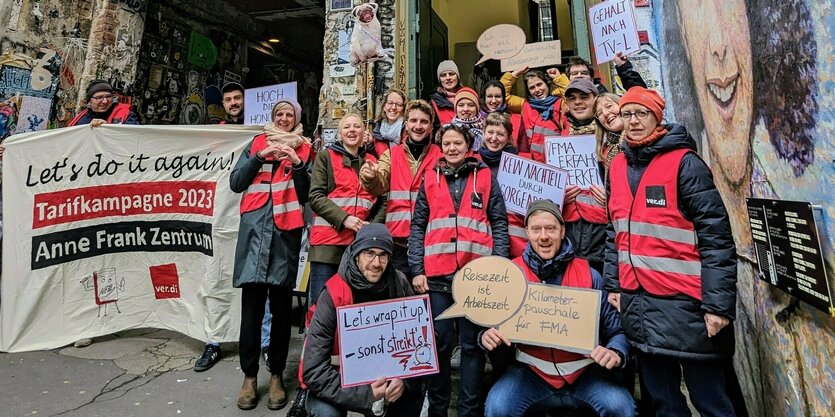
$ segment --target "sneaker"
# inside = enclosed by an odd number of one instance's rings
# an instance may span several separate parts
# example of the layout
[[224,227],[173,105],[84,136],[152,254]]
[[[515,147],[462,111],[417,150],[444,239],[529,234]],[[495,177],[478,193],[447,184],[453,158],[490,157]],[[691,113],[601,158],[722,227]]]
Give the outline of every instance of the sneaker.
[[460,368],[461,360],[461,350],[460,346],[456,346],[453,351],[450,362],[451,369],[452,369],[456,370]]
[[197,360],[193,369],[197,372],[201,372],[205,371],[209,369],[220,360],[221,354],[221,349],[219,345],[207,344],[201,357]]
[[91,338],[84,338],[76,341],[73,344],[75,348],[83,348],[91,345],[93,341]]
[[270,368],[269,357],[269,346],[265,346],[267,347],[262,347],[262,353],[264,360],[265,366],[268,372],[271,372]]

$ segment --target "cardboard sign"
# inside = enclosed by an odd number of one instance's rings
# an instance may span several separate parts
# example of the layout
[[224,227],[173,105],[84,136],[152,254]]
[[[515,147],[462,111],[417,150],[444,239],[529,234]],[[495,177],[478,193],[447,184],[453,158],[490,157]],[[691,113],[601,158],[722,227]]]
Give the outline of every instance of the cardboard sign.
[[609,0],[589,8],[589,20],[594,46],[597,65],[613,60],[617,52],[621,52],[627,55],[640,50],[640,44],[631,2],[627,0]]
[[439,315],[437,319],[443,319],[463,316],[475,323],[485,327],[495,326],[507,320],[517,312],[525,299],[526,281],[523,272],[508,259],[496,256],[488,256],[471,261],[457,272],[453,280],[452,293],[456,303]]
[[297,101],[297,82],[292,82],[248,89],[245,90],[244,123],[251,125],[263,125],[272,122],[272,118],[271,114],[272,108],[278,100],[289,98]]
[[505,152],[502,156],[497,177],[505,200],[507,210],[524,215],[530,202],[542,199],[549,199],[562,208],[564,198],[564,194],[568,179],[568,172],[561,169],[524,158]]
[[548,164],[565,170],[568,174],[568,185],[576,185],[583,189],[587,189],[594,185],[603,186],[600,176],[598,160],[596,154],[596,139],[594,135],[579,135],[577,136],[557,136],[545,138],[545,150],[546,160]]
[[423,295],[380,302],[359,304],[337,308],[337,314],[341,380],[342,387],[348,387],[369,384],[381,378],[407,378],[439,372],[432,317],[428,295]]
[[601,292],[597,290],[572,288],[553,285],[529,283],[520,268],[509,259],[493,256],[489,256],[474,260],[465,265],[453,278],[452,292],[455,303],[437,318],[465,317],[476,324],[486,327],[495,327],[512,342],[559,348],[578,353],[590,353],[598,344],[599,313],[601,306]]
[[588,354],[598,345],[598,332],[601,302],[601,292],[593,289],[583,289],[542,284],[529,283],[525,300],[521,308],[513,317],[498,326],[498,330],[511,341],[540,346],[554,347],[569,351]]
[[477,40],[477,48],[483,56],[475,65],[478,65],[489,59],[495,59],[500,60],[510,58],[518,54],[524,48],[526,41],[526,37],[525,33],[520,27],[510,24],[498,24],[484,31]]
[[518,54],[510,58],[501,60],[501,72],[510,72],[527,67],[534,68],[557,65],[561,63],[561,43],[558,39],[553,41],[541,42],[526,44]]

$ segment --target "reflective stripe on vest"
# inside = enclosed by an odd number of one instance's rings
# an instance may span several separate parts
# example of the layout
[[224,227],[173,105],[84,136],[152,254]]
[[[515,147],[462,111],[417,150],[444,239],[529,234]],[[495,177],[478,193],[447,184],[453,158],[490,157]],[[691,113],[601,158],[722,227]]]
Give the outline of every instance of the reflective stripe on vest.
[[[588,223],[597,224],[607,224],[608,218],[605,206],[601,204],[591,195],[589,190],[583,190],[576,196],[574,203],[574,208],[576,211],[578,216]],[[567,219],[571,216],[566,216],[566,221],[575,221]]]
[[[563,387],[566,383],[571,384],[579,377],[589,364],[594,363],[585,355],[566,351],[561,349],[518,344],[516,355],[517,360],[528,365],[531,370],[553,387],[558,389]],[[593,285],[591,273],[588,261],[580,258],[575,258],[568,263],[560,286],[592,289]],[[528,282],[541,283],[541,281],[534,273],[521,256],[513,259],[513,263],[520,267]]]
[[[478,168],[468,175],[457,214],[453,203],[446,177],[442,175],[427,176],[423,186],[429,206],[429,217],[424,242],[424,269],[428,277],[446,276],[454,273],[469,261],[492,253],[493,242],[490,224],[487,215],[488,200],[492,185],[492,176],[489,168]],[[473,208],[471,202],[472,193],[480,193],[483,202],[480,208]]]
[[521,256],[527,244],[528,240],[526,229],[524,225],[524,217],[518,214],[508,212],[508,223],[510,246],[510,257],[513,258]]
[[678,173],[682,158],[691,150],[679,149],[656,155],[647,167],[633,196],[628,180],[628,169],[625,154],[619,154],[613,159],[610,170],[611,194],[609,200],[609,212],[615,232],[615,245],[618,252],[618,271],[621,289],[632,291],[642,288],[651,294],[659,296],[671,296],[683,294],[701,301],[701,257],[698,251],[695,228],[692,222],[684,217],[679,210],[678,187]]
[[394,238],[406,238],[410,235],[411,215],[424,174],[432,169],[442,155],[439,148],[435,145],[429,144],[413,175],[406,153],[406,144],[404,143],[390,148],[390,190],[386,208],[386,225]]
[[[271,200],[275,226],[280,230],[294,230],[304,226],[302,211],[302,206],[299,202],[294,185],[292,162],[287,161],[268,161],[264,162],[252,182],[243,195],[240,208],[241,214],[259,209]],[[256,153],[267,147],[266,134],[260,134],[254,138],[250,150],[250,156],[255,157]],[[296,150],[298,157],[306,164],[312,155],[312,149],[308,143],[302,143]]]
[[[328,149],[330,164],[330,169],[333,174],[334,182],[334,188],[328,193],[327,198],[342,210],[347,215],[354,216],[363,221],[369,220],[370,212],[377,199],[361,187],[357,173],[352,166],[346,166],[343,162],[344,156],[332,149]],[[355,232],[346,228],[337,232],[338,225],[333,225],[317,214],[313,220],[313,225],[310,230],[310,245],[330,245],[347,246],[354,240]],[[365,155],[365,161],[377,161],[372,155]]]

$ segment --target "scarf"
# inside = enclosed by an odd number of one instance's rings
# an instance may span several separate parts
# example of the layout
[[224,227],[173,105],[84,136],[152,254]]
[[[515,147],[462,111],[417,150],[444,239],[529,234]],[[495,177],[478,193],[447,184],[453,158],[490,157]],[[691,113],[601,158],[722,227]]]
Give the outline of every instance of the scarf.
[[574,118],[569,114],[567,117],[569,121],[569,134],[573,136],[578,135],[595,134],[596,126],[593,118],[586,122],[580,122]]
[[669,132],[664,127],[659,125],[651,134],[644,138],[636,141],[632,140],[627,136],[625,140],[629,147],[635,148],[644,146],[649,145],[657,141]]
[[511,145],[507,145],[506,147],[500,150],[495,152],[490,150],[484,146],[479,149],[478,152],[481,157],[482,161],[489,167],[495,167],[499,165],[503,153],[506,152],[516,155],[515,154],[519,153],[517,149]]
[[532,108],[536,110],[540,113],[542,120],[547,120],[551,119],[552,115],[553,107],[557,100],[557,96],[550,96],[550,95],[542,99],[537,99],[532,97],[528,99],[528,101]]
[[289,146],[294,149],[296,149],[304,142],[308,142],[310,141],[302,136],[303,131],[303,127],[301,123],[297,124],[291,132],[286,132],[277,128],[274,123],[269,123],[264,125],[263,130],[267,137],[267,142],[283,144]]
[[621,137],[623,132],[618,133],[612,132],[608,132],[604,134],[603,150],[605,161],[605,173],[604,178],[607,178],[611,162],[620,152],[620,145]]
[[483,136],[484,120],[479,113],[479,115],[471,119],[462,119],[456,116],[452,119],[451,124],[465,128],[469,130],[474,139],[471,150],[476,151],[481,148],[483,141]]
[[385,140],[389,142],[393,145],[396,145],[400,143],[403,130],[403,124],[404,122],[402,118],[398,118],[396,122],[390,124],[386,119],[381,120],[379,124],[379,130],[381,137]]
[[567,238],[563,238],[559,253],[555,257],[549,260],[543,260],[533,249],[530,243],[527,243],[524,251],[522,255],[524,261],[531,269],[534,274],[543,282],[547,282],[551,284],[561,285],[561,282],[551,282],[563,273],[566,268],[568,263],[575,257],[572,242]]

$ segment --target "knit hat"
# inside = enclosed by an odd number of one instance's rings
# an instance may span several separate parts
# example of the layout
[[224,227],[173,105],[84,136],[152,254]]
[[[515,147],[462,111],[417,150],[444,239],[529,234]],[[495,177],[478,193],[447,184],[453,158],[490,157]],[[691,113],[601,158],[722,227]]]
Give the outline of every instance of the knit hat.
[[564,95],[567,97],[572,90],[575,90],[586,93],[590,93],[596,95],[598,94],[598,90],[592,81],[588,79],[584,78],[572,80],[565,91]]
[[114,90],[110,83],[106,81],[102,80],[92,80],[88,85],[86,92],[86,99],[90,100],[94,94],[104,91],[113,92]]
[[365,250],[373,248],[380,249],[391,255],[393,252],[393,239],[388,229],[385,225],[378,223],[371,223],[363,226],[357,233],[355,239],[351,245],[351,254],[356,255]]
[[241,84],[236,82],[228,82],[222,86],[221,93],[223,94],[234,91],[241,91],[243,94],[245,90]]
[[557,219],[560,224],[564,225],[565,223],[562,216],[560,207],[556,204],[550,200],[542,199],[531,202],[528,206],[524,220],[525,227],[528,224],[528,220],[532,214],[538,211],[544,211],[553,214]]
[[460,84],[461,77],[459,70],[456,63],[451,60],[446,60],[441,62],[438,66],[437,71],[437,78],[440,82],[440,77],[442,73],[446,71],[450,71],[454,72],[457,76]]
[[458,101],[462,99],[470,99],[476,107],[480,107],[480,101],[478,95],[474,89],[467,87],[462,87],[456,93],[454,99],[454,106],[457,107]]
[[627,104],[638,104],[643,106],[650,110],[655,116],[657,121],[660,123],[663,117],[663,111],[665,107],[665,100],[656,91],[641,87],[636,86],[629,89],[620,99],[619,104],[621,108]]
[[289,98],[284,98],[276,102],[272,109],[271,115],[274,117],[276,109],[281,103],[285,103],[289,104],[294,108],[295,116],[295,121],[297,124],[301,122],[301,116],[302,110],[300,104],[296,100]]

